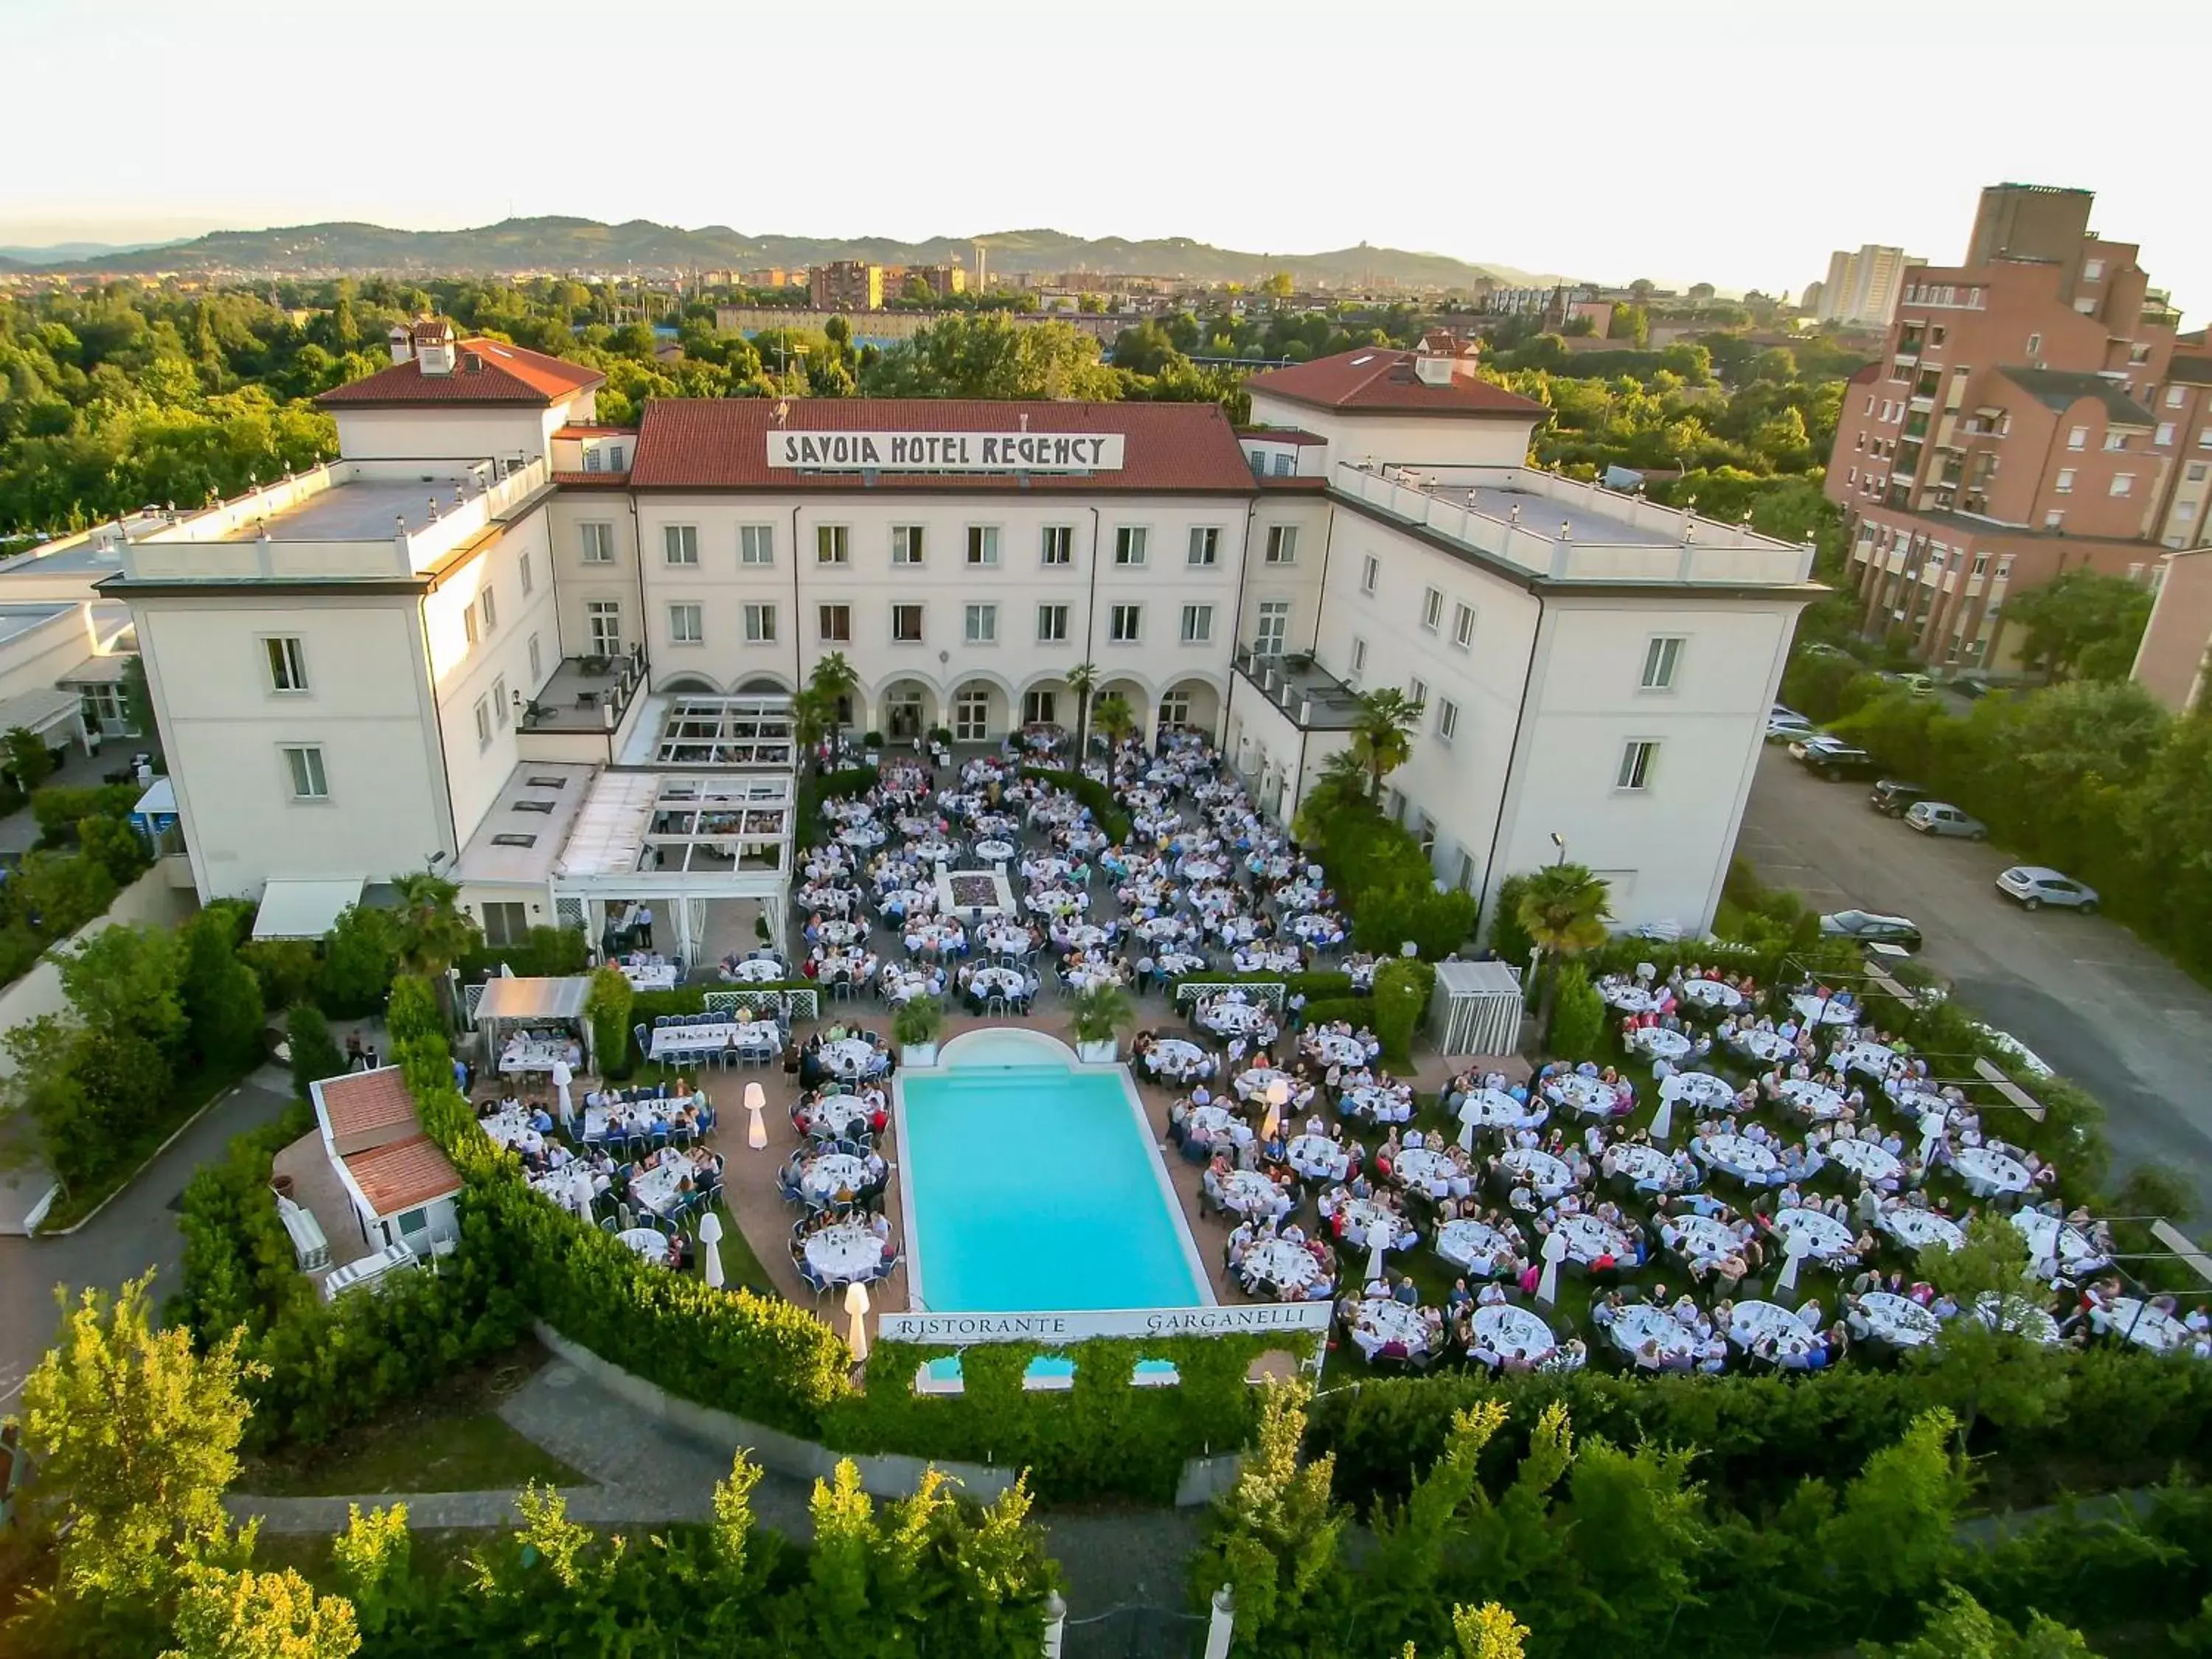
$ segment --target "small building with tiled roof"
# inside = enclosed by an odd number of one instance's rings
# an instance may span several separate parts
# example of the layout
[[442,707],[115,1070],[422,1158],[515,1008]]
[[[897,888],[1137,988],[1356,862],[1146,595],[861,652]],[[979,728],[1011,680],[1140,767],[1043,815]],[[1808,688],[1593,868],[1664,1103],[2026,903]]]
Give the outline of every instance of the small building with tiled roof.
[[550,456],[556,432],[594,422],[596,391],[605,380],[599,370],[483,336],[459,338],[445,319],[424,319],[406,330],[395,325],[390,336],[392,364],[380,371],[325,392],[316,399],[337,422],[341,452],[350,459],[493,459],[518,464]]
[[1395,459],[1437,465],[1515,465],[1524,463],[1534,427],[1548,414],[1544,406],[1480,378],[1473,356],[1376,347],[1364,347],[1255,375],[1245,382],[1255,423],[1301,428],[1328,441],[1332,460]]
[[325,1153],[349,1200],[362,1240],[374,1250],[404,1243],[418,1255],[428,1255],[459,1237],[454,1201],[462,1180],[441,1149],[422,1132],[412,1097],[399,1066],[388,1066],[311,1082],[310,1089]]

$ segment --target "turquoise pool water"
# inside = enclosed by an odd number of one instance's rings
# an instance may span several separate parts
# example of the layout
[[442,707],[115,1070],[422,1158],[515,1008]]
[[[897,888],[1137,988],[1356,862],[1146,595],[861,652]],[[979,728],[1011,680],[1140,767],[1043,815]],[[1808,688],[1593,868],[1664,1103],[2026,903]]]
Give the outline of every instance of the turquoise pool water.
[[917,1297],[932,1312],[1042,1311],[1191,1307],[1212,1303],[1158,1167],[1158,1153],[1117,1074],[1036,1063],[1035,1049],[969,1048],[947,1072],[904,1074],[902,1165],[914,1233]]

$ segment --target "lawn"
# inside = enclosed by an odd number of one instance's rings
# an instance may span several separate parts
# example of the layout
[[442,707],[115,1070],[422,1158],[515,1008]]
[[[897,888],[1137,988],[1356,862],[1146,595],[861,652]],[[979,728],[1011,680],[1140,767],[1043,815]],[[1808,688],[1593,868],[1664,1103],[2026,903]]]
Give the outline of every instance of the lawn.
[[399,1406],[325,1445],[247,1463],[236,1483],[238,1489],[268,1498],[517,1489],[532,1480],[559,1485],[589,1484],[584,1476],[513,1429],[497,1414],[498,1403],[521,1386],[547,1359],[542,1350],[527,1344],[507,1358],[450,1380],[430,1396]]
[[58,1195],[40,1226],[40,1232],[49,1234],[76,1224],[135,1177],[141,1168],[168,1139],[208,1104],[239,1084],[251,1068],[224,1067],[215,1071],[192,1073],[179,1079],[167,1111],[121,1150],[111,1170],[98,1180]]

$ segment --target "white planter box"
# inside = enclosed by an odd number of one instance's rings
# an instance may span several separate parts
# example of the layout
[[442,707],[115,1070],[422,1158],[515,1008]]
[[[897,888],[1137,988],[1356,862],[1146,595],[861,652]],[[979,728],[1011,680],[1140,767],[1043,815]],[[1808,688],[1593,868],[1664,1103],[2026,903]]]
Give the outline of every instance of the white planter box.
[[1079,1059],[1085,1063],[1103,1064],[1114,1064],[1118,1057],[1117,1042],[1112,1039],[1094,1042],[1079,1042],[1076,1045]]
[[911,1043],[904,1045],[902,1052],[903,1063],[909,1067],[933,1067],[938,1062],[938,1045],[934,1042],[926,1043]]

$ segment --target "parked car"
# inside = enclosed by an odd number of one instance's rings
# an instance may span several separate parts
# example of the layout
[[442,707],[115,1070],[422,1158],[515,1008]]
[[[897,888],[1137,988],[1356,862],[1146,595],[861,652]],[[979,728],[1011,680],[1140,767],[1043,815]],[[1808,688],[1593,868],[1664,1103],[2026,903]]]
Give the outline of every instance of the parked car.
[[2096,912],[2100,897],[2094,889],[2047,866],[2012,866],[1996,878],[1996,889],[2033,912],[2047,904],[2074,908],[2087,915]]
[[1808,717],[1779,703],[1775,703],[1771,708],[1766,729],[1767,741],[1794,740],[1819,735],[1817,727]]
[[1949,803],[1923,799],[1911,805],[1904,815],[1904,822],[1910,827],[1923,833],[1979,841],[1986,838],[1986,824]]
[[1907,917],[1850,909],[1823,915],[1819,921],[1823,936],[1845,938],[1869,945],[1884,945],[1898,947],[1908,951],[1919,950],[1923,939],[1920,929]]
[[1876,782],[1869,798],[1869,805],[1875,810],[1893,818],[1902,818],[1912,805],[1929,798],[1929,792],[1923,787],[1912,782],[1893,779],[1884,779]]
[[1834,737],[1818,736],[1790,744],[1789,754],[1814,773],[1832,782],[1848,777],[1872,778],[1879,775],[1879,766],[1868,752]]

